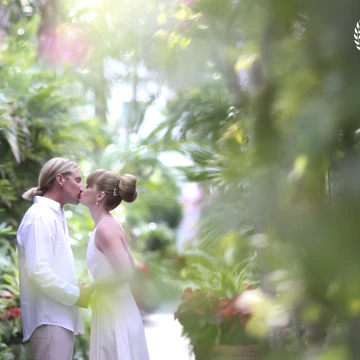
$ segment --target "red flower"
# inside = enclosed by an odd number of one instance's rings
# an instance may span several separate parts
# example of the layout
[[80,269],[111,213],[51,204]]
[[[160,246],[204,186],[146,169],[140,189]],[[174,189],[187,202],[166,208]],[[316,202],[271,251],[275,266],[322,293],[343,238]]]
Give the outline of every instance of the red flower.
[[8,320],[14,317],[20,317],[21,315],[21,309],[17,306],[13,306],[5,309],[0,313],[0,320]]
[[9,311],[12,317],[20,317],[21,315],[21,310],[18,306],[15,306],[7,308]]
[[230,298],[221,299],[218,304],[218,305],[221,309],[216,313],[216,317],[220,320],[223,319],[227,323],[229,323],[232,319],[237,317],[238,318],[242,319],[244,314],[241,313],[239,309],[237,309],[236,304],[237,296],[233,297],[235,298],[229,299]]
[[216,317],[219,319],[223,319],[228,323],[232,319],[233,315],[233,310],[231,305],[227,307],[223,309],[222,309],[216,313]]
[[200,293],[195,291],[191,288],[186,288],[182,296],[181,300],[185,302],[193,299]]
[[182,303],[179,306],[177,310],[174,314],[174,320],[179,320],[184,317],[182,316],[187,314],[191,317],[196,313],[202,315],[206,313],[205,309],[207,305],[209,307],[209,303],[212,299],[212,302],[217,301],[217,297],[213,297],[209,298],[204,293],[199,290],[194,290],[189,287],[185,289],[181,299],[182,299]]
[[224,299],[219,300],[218,305],[218,306],[222,308],[226,307],[230,304],[231,300],[232,299],[226,298]]

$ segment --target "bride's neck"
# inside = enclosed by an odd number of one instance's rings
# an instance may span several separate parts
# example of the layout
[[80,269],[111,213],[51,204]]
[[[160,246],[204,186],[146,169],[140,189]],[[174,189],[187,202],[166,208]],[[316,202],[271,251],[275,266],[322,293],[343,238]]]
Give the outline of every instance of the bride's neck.
[[96,208],[91,211],[91,215],[94,221],[95,225],[96,226],[104,217],[111,216],[110,212],[102,208]]

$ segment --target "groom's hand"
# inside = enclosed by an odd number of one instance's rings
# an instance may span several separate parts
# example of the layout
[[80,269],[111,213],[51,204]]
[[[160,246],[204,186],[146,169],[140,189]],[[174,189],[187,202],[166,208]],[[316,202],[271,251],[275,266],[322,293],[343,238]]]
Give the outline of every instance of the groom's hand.
[[82,308],[88,308],[89,303],[92,293],[93,293],[93,289],[89,287],[87,287],[83,284],[79,284],[80,294],[80,295],[75,305]]

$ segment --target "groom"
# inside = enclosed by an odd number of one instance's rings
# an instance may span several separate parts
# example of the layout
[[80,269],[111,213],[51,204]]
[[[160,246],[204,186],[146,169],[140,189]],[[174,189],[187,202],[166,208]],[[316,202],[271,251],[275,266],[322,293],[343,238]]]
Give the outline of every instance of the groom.
[[40,173],[38,186],[24,193],[23,198],[35,202],[25,214],[19,227],[17,239],[19,263],[20,295],[24,341],[29,340],[36,360],[72,360],[74,336],[79,333],[83,333],[83,326],[79,307],[86,307],[91,294],[88,289],[78,283],[72,251],[70,245],[68,231],[63,206],[67,204],[78,204],[83,187],[79,165],[71,160],[64,158],[53,158],[45,164]]

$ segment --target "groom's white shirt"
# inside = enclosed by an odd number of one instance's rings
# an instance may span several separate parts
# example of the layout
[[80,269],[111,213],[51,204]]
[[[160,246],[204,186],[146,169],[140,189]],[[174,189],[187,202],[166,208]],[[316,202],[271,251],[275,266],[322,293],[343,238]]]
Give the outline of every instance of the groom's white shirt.
[[35,195],[34,203],[27,211],[19,227],[17,236],[20,284],[20,300],[22,315],[24,341],[28,340],[36,328],[42,324],[55,325],[71,330],[76,334],[84,332],[80,309],[75,304],[80,294],[79,289],[76,285],[78,281],[64,212],[59,203],[50,199]]

